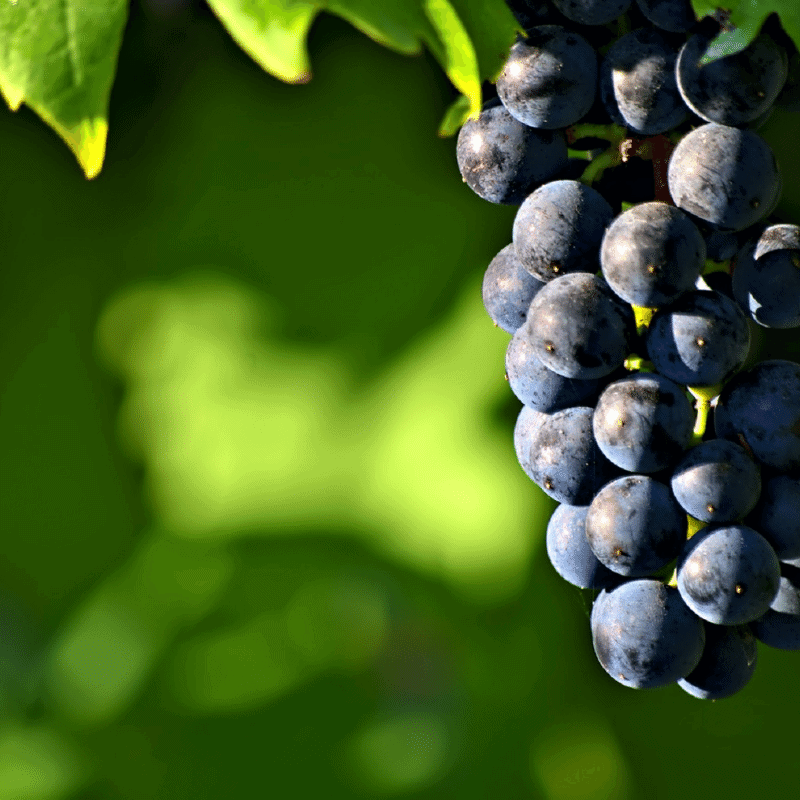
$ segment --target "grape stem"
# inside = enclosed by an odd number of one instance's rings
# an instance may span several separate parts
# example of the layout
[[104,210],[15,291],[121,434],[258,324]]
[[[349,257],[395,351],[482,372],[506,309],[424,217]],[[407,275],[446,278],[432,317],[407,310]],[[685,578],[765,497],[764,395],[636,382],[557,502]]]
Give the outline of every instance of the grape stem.
[[640,336],[644,334],[649,326],[657,309],[653,308],[635,306],[632,306],[634,313],[637,331]]
[[668,162],[675,145],[673,139],[664,134],[643,138],[631,137],[623,126],[612,124],[605,125],[586,123],[569,126],[565,131],[568,144],[572,145],[577,141],[586,138],[598,138],[609,142],[608,149],[593,159],[581,176],[581,182],[590,185],[601,177],[605,170],[626,162],[633,157],[651,161],[653,166],[654,188],[654,200],[672,204],[672,200],[668,187],[667,174]]
[[653,363],[637,355],[631,355],[622,363],[626,370],[631,371],[636,371],[644,373],[654,372],[654,367]]
[[697,413],[692,440],[692,446],[700,444],[706,431],[711,403],[721,390],[722,385],[717,385],[702,387],[687,387],[689,392],[695,399],[695,408]]
[[619,151],[613,148],[609,148],[592,160],[581,175],[580,181],[589,186],[600,179],[605,170],[611,168],[618,166],[622,161]]

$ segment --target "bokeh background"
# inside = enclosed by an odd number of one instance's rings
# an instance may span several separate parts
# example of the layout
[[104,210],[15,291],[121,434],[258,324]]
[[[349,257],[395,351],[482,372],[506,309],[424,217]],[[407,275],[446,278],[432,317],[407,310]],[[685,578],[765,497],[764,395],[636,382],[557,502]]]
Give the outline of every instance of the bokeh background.
[[[706,704],[672,688],[638,692],[618,685],[595,662],[588,629],[589,599],[557,577],[547,561],[543,536],[552,505],[516,464],[511,437],[518,406],[502,377],[507,334],[492,327],[480,301],[480,279],[490,259],[509,241],[514,209],[488,205],[461,184],[452,141],[436,138],[437,123],[456,95],[432,58],[394,55],[326,13],[314,24],[309,43],[315,77],[305,86],[286,86],[265,74],[240,51],[202,3],[134,0],[112,97],[108,157],[101,177],[87,183],[66,147],[31,112],[0,110],[0,371],[2,449],[0,579],[0,800],[128,800],[198,798],[543,798],[559,800],[792,795],[798,784],[800,663],[795,655],[762,648],[751,686],[732,699]],[[779,214],[800,220],[797,117],[777,112],[763,132],[778,153],[787,189]],[[761,357],[798,357],[798,336],[792,331],[758,338]]]

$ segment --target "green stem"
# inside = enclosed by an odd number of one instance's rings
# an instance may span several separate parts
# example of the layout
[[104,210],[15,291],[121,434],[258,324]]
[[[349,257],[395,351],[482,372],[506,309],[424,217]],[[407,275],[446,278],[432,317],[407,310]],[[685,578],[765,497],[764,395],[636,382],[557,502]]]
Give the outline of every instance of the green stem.
[[697,414],[693,432],[692,443],[693,446],[701,443],[707,427],[710,405],[710,401],[698,398],[695,404]]
[[[697,532],[706,526],[707,524],[687,514],[687,533],[686,537],[687,541],[693,537]],[[668,585],[677,588],[677,566],[668,582]]]
[[687,387],[689,392],[695,399],[695,408],[697,413],[692,440],[692,446],[700,444],[706,431],[711,402],[720,392],[722,388],[721,384],[699,387]]
[[566,131],[568,142],[572,143],[584,138],[597,138],[605,140],[609,142],[617,149],[620,143],[626,138],[626,128],[615,124],[602,124],[580,123],[569,127]]
[[621,157],[617,148],[609,148],[590,162],[582,174],[580,180],[583,183],[590,186],[600,178],[605,170],[617,166],[621,163]]
[[625,369],[632,372],[636,371],[645,373],[650,372],[654,372],[654,366],[652,362],[637,355],[632,355],[625,359],[623,365]]
[[640,306],[632,306],[634,312],[638,335],[643,335],[650,323],[657,309],[653,308],[639,307]]
[[719,262],[709,260],[706,260],[701,274],[704,275],[716,272],[724,272],[730,275],[731,271],[731,262],[730,260]]

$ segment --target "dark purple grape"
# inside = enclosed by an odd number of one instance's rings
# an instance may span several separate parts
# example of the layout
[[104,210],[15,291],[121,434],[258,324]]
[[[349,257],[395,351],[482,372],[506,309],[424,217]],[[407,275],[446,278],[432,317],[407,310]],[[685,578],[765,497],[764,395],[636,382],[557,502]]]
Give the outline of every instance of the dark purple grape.
[[613,589],[602,591],[593,605],[591,616],[591,628],[594,649],[600,663],[610,676],[624,685],[636,688],[653,688],[668,685],[690,674],[697,666],[701,658],[705,641],[705,630],[702,622],[686,605],[677,590],[656,580],[640,579],[625,582]]
[[783,561],[800,558],[800,481],[787,475],[775,475],[765,481],[758,503],[747,519],[747,524],[759,532],[771,544],[779,559]]
[[762,326],[783,329],[800,327],[800,226],[780,223],[766,228],[758,239],[750,243],[741,250],[735,259],[732,280],[733,293],[736,300],[748,316]]
[[602,392],[595,409],[593,429],[599,447],[610,461],[628,472],[653,473],[674,465],[689,445],[692,437],[695,417],[692,405],[682,389],[672,381],[658,374],[636,373],[609,384]]
[[738,231],[750,227],[772,211],[780,194],[780,179],[774,155],[765,141],[755,132],[708,122],[686,134],[679,142],[672,154],[668,166],[668,184],[671,197],[679,208],[723,230]]
[[689,38],[680,51],[676,68],[677,83],[685,103],[704,120],[731,126],[738,126],[753,122],[769,110],[784,86],[788,73],[788,57],[785,50],[766,33],[761,33],[744,49],[704,64],[701,60],[716,33],[699,33]]
[[526,327],[536,354],[546,366],[563,376],[585,380],[608,376],[621,366],[628,354],[635,335],[635,323],[632,309],[613,293],[604,280],[588,273],[572,273],[552,280],[540,291],[531,304]]
[[567,163],[567,147],[563,134],[558,131],[537,131],[521,123],[508,113],[501,104],[484,108],[477,119],[466,121],[459,132],[456,153],[459,170],[464,180],[477,195],[493,204],[519,205],[536,186],[557,176]]
[[800,570],[788,565],[783,565],[779,590],[769,608],[764,615],[750,623],[750,628],[761,642],[771,647],[786,650],[800,650]]
[[778,591],[780,575],[780,565],[774,551],[762,536],[747,526],[738,524],[725,526],[714,526],[702,529],[688,541],[678,561],[677,584],[684,601],[698,616],[714,624],[735,625],[751,622],[764,614]]
[[518,462],[528,477],[534,479],[530,463],[530,454],[531,444],[538,428],[549,415],[539,411],[529,406],[523,406],[518,415],[515,425],[513,439]]
[[482,299],[487,312],[494,323],[507,332],[512,334],[526,321],[528,309],[535,294],[543,287],[544,283],[533,276],[523,268],[516,256],[513,244],[508,244],[491,261],[484,275],[482,286]]
[[685,514],[672,495],[668,487],[648,476],[632,475],[619,478],[605,485],[591,501],[586,519],[586,535],[590,548],[600,562],[614,572],[627,577],[645,577],[656,572],[677,557],[686,538],[687,522]]
[[535,483],[547,494],[558,502],[573,505],[587,505],[602,486],[618,475],[618,470],[601,453],[594,439],[591,421],[593,410],[588,407],[573,407],[547,415],[535,429],[527,456],[530,466],[530,474]]
[[745,316],[736,303],[723,295],[715,292],[695,291],[683,295],[675,302],[655,314],[648,329],[646,342],[648,355],[656,370],[677,383],[695,387],[710,386],[725,382],[744,364],[750,345],[750,331]]
[[619,580],[619,576],[609,570],[599,562],[589,546],[585,532],[585,523],[588,506],[575,506],[560,504],[553,513],[548,523],[546,535],[546,548],[550,562],[559,574],[571,584],[580,588],[601,589],[615,585]]
[[662,202],[654,201],[633,206],[616,217],[604,235],[600,255],[603,276],[616,294],[632,305],[654,308],[673,302],[682,294],[693,289],[705,263],[706,247],[701,233],[688,216],[677,208]]
[[785,360],[771,360],[761,362],[736,376],[728,383],[720,394],[714,412],[714,427],[717,436],[739,443],[762,465],[781,472],[794,473],[800,472],[800,364]]
[[720,439],[713,439],[699,444],[688,451],[675,469],[671,481],[671,487],[675,497],[687,514],[705,523],[728,523],[741,519],[753,509],[759,498],[761,490],[760,469],[739,444]]
[[633,0],[552,0],[553,4],[565,17],[574,22],[585,25],[603,25],[613,21],[623,14],[630,6]]
[[596,272],[599,268],[599,249],[606,229],[614,217],[613,209],[598,191],[574,180],[559,180],[547,183],[534,191],[521,205],[514,220],[513,239],[515,250],[521,264],[535,277],[545,282],[572,272]]
[[688,31],[694,26],[696,19],[690,0],[636,0],[637,5],[645,17],[654,25],[660,29],[675,33],[683,33]]
[[506,372],[510,387],[518,399],[525,404],[544,412],[552,412],[569,407],[593,403],[599,394],[606,378],[582,380],[561,376],[546,367],[537,356],[528,335],[528,328],[523,326],[513,336],[507,349],[505,362]]
[[580,120],[591,108],[595,98],[597,83],[597,59],[594,49],[578,34],[556,25],[544,25],[528,30],[526,40],[518,40],[512,47],[504,68],[496,83],[498,94],[510,114],[521,122],[531,127],[550,130],[564,128]]
[[547,24],[553,15],[552,9],[549,8],[546,0],[506,0],[506,4],[510,9],[519,23],[523,28],[528,29],[540,25]]
[[678,681],[678,685],[688,693],[700,699],[717,700],[732,696],[745,687],[753,676],[757,662],[757,643],[755,637],[747,626],[721,626],[705,623],[706,642],[700,662],[690,674]]
[[614,121],[641,136],[651,136],[669,131],[684,122],[689,117],[689,110],[681,97],[675,78],[676,50],[661,33],[652,29],[639,29],[624,35],[613,44],[600,64],[599,81],[601,97],[606,110]]

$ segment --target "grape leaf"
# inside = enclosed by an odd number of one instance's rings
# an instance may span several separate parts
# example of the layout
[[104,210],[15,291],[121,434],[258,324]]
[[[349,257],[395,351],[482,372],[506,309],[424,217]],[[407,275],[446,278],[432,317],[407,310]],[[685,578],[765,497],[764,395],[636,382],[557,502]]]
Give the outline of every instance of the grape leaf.
[[[750,44],[759,32],[766,18],[772,13],[778,13],[783,29],[800,49],[800,6],[796,0],[725,0],[724,8],[730,22],[730,29],[724,31],[712,41],[702,59],[702,63],[708,63],[722,57],[734,54],[742,50]],[[692,0],[692,5],[698,18],[714,14],[722,7],[720,3],[712,0]]]
[[30,107],[61,136],[74,153],[88,178],[96,177],[104,159],[108,125],[108,104],[128,8],[125,0],[0,0],[0,91],[11,109],[15,111],[24,103]]
[[318,2],[307,2],[303,0],[209,0],[209,5],[239,46],[266,71],[287,83],[304,83],[311,79],[310,65],[306,45],[307,33],[322,4]]
[[311,70],[305,39],[316,15],[323,10],[341,17],[378,43],[407,55],[418,54],[426,46],[442,66],[452,83],[463,95],[445,114],[440,133],[449,134],[457,130],[469,114],[476,114],[481,107],[481,80],[497,78],[519,26],[503,0],[383,0],[379,3],[369,0],[208,0],[210,6],[237,43],[266,71],[286,82],[297,83],[310,80]]

